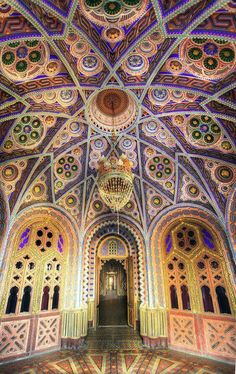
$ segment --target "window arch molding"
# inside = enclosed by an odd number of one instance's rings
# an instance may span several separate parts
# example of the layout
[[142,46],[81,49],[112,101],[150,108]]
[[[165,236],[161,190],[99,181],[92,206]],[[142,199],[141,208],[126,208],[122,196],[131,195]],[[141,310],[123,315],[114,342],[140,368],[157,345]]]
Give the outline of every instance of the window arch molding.
[[[212,212],[194,207],[183,207],[174,209],[168,212],[164,212],[153,223],[149,230],[150,234],[150,243],[152,256],[153,270],[153,297],[157,306],[166,307],[166,296],[164,286],[164,282],[163,261],[164,261],[163,250],[165,246],[165,238],[169,230],[179,222],[184,221],[191,222],[196,225],[199,224],[207,228],[210,230],[218,244],[219,253],[224,259],[227,280],[228,284],[234,284],[233,275],[234,269],[234,265],[231,252],[226,234],[218,219]],[[234,299],[233,291],[232,288],[230,298]]]
[[[93,221],[93,225],[88,226],[85,234],[84,241],[83,275],[83,292],[84,296],[83,300],[86,304],[88,297],[86,289],[89,283],[89,267],[91,251],[98,247],[101,238],[104,238],[114,234],[114,227],[117,232],[117,221],[112,218],[108,216],[102,219],[98,218],[97,220]],[[128,220],[122,217],[119,225],[120,231],[120,235],[127,244],[129,254],[131,253],[131,249],[129,244],[129,240],[134,240],[136,249],[137,250],[138,268],[139,273],[138,280],[140,284],[140,297],[141,303],[145,303],[147,299],[147,283],[145,269],[145,245],[143,236],[141,230],[137,226],[133,224]],[[99,231],[102,230],[103,232],[100,236]],[[123,237],[122,231],[126,234]],[[99,238],[97,235],[99,234]]]
[[[68,289],[68,292],[72,295],[74,291],[70,284],[75,284],[77,269],[75,257],[78,253],[77,244],[79,242],[74,222],[58,210],[50,207],[36,206],[34,208],[26,209],[19,214],[11,227],[7,240],[7,248],[4,259],[5,277],[4,281],[2,283],[2,307],[1,314],[4,314],[4,310],[7,304],[7,300],[9,291],[9,287],[4,287],[4,284],[8,285],[11,277],[13,264],[12,259],[18,256],[17,252],[19,243],[24,242],[21,239],[21,235],[30,227],[37,227],[37,225],[46,227],[48,225],[58,232],[63,233],[63,245],[64,257],[63,261],[64,267],[63,282],[64,288]],[[36,313],[40,311],[41,297],[41,291],[37,289],[40,285],[37,285],[32,294],[34,305],[32,304],[29,312]],[[75,300],[71,297],[63,298],[63,294],[60,301],[61,308],[74,307],[69,304]],[[48,260],[52,260],[49,249],[45,255],[45,264]],[[41,254],[43,253],[39,251],[39,259]],[[58,252],[58,258],[62,257]],[[34,265],[27,264],[28,267]],[[35,299],[37,293],[37,302]],[[27,258],[26,261],[31,262]],[[69,265],[70,269],[68,270]]]

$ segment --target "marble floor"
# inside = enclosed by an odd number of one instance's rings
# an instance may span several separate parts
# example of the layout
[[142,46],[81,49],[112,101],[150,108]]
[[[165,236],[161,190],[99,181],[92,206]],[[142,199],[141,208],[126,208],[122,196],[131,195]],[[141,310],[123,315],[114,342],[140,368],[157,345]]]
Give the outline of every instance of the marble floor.
[[90,330],[84,347],[79,350],[75,351],[64,350],[31,358],[5,365],[0,366],[0,374],[7,374],[86,374],[121,374],[125,373],[130,374],[156,374],[160,373],[193,374],[231,374],[235,373],[234,366],[228,364],[202,358],[165,349],[156,350],[148,349],[143,347],[138,333],[128,327],[99,327],[96,331]]

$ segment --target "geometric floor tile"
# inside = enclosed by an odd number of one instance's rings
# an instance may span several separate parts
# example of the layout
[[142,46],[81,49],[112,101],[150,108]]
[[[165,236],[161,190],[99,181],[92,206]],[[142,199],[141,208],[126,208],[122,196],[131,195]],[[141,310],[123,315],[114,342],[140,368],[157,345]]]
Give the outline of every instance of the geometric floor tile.
[[3,374],[96,374],[175,374],[234,374],[234,366],[210,360],[176,352],[166,349],[165,350],[147,349],[143,348],[139,350],[123,350],[119,349],[113,350],[105,350],[83,349],[76,351],[72,351],[64,350],[47,354],[13,363],[0,366],[0,373]]

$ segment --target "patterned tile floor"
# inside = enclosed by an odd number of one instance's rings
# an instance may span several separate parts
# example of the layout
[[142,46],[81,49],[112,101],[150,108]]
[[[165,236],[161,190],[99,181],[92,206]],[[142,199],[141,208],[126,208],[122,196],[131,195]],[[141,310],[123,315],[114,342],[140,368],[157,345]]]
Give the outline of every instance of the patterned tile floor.
[[114,326],[110,327],[100,327],[95,331],[90,329],[87,337],[85,345],[87,349],[96,349],[100,350],[107,349],[107,350],[120,349],[124,350],[141,349],[143,348],[142,343],[141,337],[136,331],[129,327],[125,326]]
[[77,351],[72,351],[64,350],[47,354],[5,365],[0,366],[0,374],[7,374],[89,374],[159,374],[170,373],[183,374],[230,374],[235,372],[234,366],[173,351],[169,350],[157,350],[145,349],[141,344],[141,340],[137,333],[127,327],[117,327],[107,328],[98,328],[97,331],[90,331],[85,346],[81,349]]

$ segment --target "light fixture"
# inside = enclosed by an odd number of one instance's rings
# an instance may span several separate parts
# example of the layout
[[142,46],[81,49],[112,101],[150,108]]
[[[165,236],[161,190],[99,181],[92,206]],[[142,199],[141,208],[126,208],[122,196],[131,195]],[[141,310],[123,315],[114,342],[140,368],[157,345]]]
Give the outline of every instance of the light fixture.
[[[102,199],[107,206],[112,210],[118,212],[127,204],[130,199],[133,189],[133,182],[134,176],[131,169],[132,167],[132,162],[128,160],[127,156],[123,154],[119,157],[117,157],[111,152],[112,155],[108,158],[103,157],[100,161],[98,171],[98,188]],[[114,144],[116,137],[114,125],[114,103],[111,98],[112,118],[113,129],[111,138],[112,140],[112,145],[113,149],[115,148]]]
[[133,182],[134,176],[131,169],[133,163],[128,160],[126,155],[122,154],[118,159],[112,155],[109,159],[102,158],[99,163],[99,168],[98,187],[101,197],[105,204],[115,211],[119,211],[127,204],[130,199],[133,189]]

